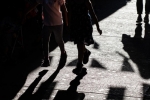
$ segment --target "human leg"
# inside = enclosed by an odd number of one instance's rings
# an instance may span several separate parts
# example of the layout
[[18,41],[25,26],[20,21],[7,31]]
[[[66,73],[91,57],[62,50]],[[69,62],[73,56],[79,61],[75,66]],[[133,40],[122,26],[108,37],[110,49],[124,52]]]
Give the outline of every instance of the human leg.
[[51,33],[50,26],[44,26],[43,29],[43,48],[44,56],[44,60],[43,67],[45,67],[49,66],[49,44]]
[[82,61],[83,63],[84,53],[86,49],[85,50],[85,45],[83,43],[79,43],[77,44],[78,54],[78,63],[82,63]]
[[65,54],[65,50],[63,38],[63,25],[57,25],[59,26],[55,26],[54,33],[55,39],[60,49],[62,55],[64,52]]
[[145,23],[149,22],[149,18],[150,8],[150,0],[146,0],[145,5],[145,14],[144,21]]
[[78,60],[76,68],[73,70],[73,74],[74,73],[77,75],[81,73],[83,66],[82,62],[83,62],[84,55],[85,49],[85,45],[82,43],[77,43],[78,55]]
[[60,49],[61,53],[60,62],[59,63],[59,67],[63,67],[65,64],[67,59],[67,55],[64,44],[63,37],[63,25],[57,25],[59,26],[55,26],[54,33],[55,39]]
[[88,63],[89,59],[89,57],[91,53],[88,49],[85,49],[84,53],[83,62],[84,64]]
[[78,63],[82,63],[83,61],[83,64],[87,64],[89,60],[89,57],[91,53],[85,46],[84,42],[83,44],[77,44],[78,52]]
[[142,20],[142,16],[141,15],[143,11],[143,0],[137,0],[136,3],[137,13],[138,15],[136,23],[137,22],[141,22]]

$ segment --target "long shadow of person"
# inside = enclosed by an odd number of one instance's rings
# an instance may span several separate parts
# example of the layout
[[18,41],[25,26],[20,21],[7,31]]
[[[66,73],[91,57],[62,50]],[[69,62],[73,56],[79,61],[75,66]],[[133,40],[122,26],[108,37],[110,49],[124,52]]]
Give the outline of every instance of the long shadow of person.
[[150,49],[150,24],[145,24],[145,33],[143,43],[144,45],[145,55],[147,55],[149,59],[150,55],[150,51],[149,53]]
[[77,90],[78,85],[80,85],[80,80],[87,74],[86,70],[88,69],[84,68],[83,68],[81,73],[77,76],[76,75],[75,79],[70,82],[70,87],[65,91],[66,90],[62,90],[58,91],[54,99],[55,100],[83,100],[85,98],[85,94],[83,93],[78,93]]
[[[150,51],[149,53],[150,49],[150,24],[145,24],[145,34],[143,42],[144,42],[144,46],[146,48],[144,48],[146,56],[147,54],[149,59],[150,57]],[[148,86],[148,88],[146,92],[144,93],[143,94],[143,100],[149,100],[150,98],[150,86]]]
[[150,32],[149,28],[149,24],[145,24],[145,35],[143,39],[142,36],[142,28],[141,24],[137,24],[137,26],[135,30],[135,34],[133,38],[125,34],[123,34],[122,38],[122,42],[124,46],[123,48],[129,55],[131,59],[137,66],[139,70],[141,77],[145,79],[149,79],[150,77],[150,66],[149,68],[150,64],[149,60],[150,56],[149,50],[150,46],[149,44],[150,42],[150,38],[148,38],[149,32]]
[[2,66],[1,67],[0,74],[1,78],[0,87],[0,99],[10,100],[14,99],[15,96],[17,96],[17,94],[19,91],[24,85],[26,81],[28,74],[41,65],[41,56],[39,52],[35,52],[34,54],[30,55],[30,57],[26,59],[27,58],[23,59],[21,59],[16,63],[18,64],[13,64],[13,61],[9,61],[5,64]]
[[[145,22],[144,29],[145,27],[144,32],[144,36],[142,39],[142,24],[137,24],[135,31],[135,34],[133,38],[128,35],[124,34],[123,34],[122,38],[122,42],[124,46],[123,48],[129,55],[131,60],[137,65],[139,72],[140,76],[144,79],[150,79],[150,59],[149,61],[150,57],[150,51],[149,53],[150,49],[150,24],[146,23]],[[150,92],[150,87],[148,88],[144,88],[143,86],[143,100],[149,100],[150,98],[149,96]],[[144,92],[145,91],[147,92]]]
[[42,78],[47,72],[49,70],[41,70],[43,71],[39,72],[39,75],[28,88],[19,98],[18,100],[28,100],[32,99],[32,94],[35,88]]
[[[64,66],[58,66],[55,72],[44,82],[42,82],[40,86],[36,92],[31,95],[29,96],[31,97],[27,99],[29,100],[48,100],[49,99],[54,87],[56,84],[56,82],[53,82],[56,77],[60,71]],[[39,79],[36,80],[38,81],[40,79],[42,78],[40,77],[39,78]],[[31,89],[33,93],[33,86]],[[28,100],[26,99],[19,99],[22,100]],[[39,75],[42,76],[44,75],[42,74],[44,73],[40,73],[43,75]],[[35,84],[36,84],[35,82],[34,86],[35,88]],[[31,93],[31,91],[30,91],[30,95]],[[46,72],[45,70],[44,72]]]

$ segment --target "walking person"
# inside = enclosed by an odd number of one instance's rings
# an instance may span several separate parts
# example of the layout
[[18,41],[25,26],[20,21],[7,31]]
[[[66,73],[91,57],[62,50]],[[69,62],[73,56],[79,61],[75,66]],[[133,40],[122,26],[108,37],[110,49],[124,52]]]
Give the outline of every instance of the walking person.
[[[135,22],[139,23],[142,22],[142,18],[143,8],[143,0],[138,0],[136,1],[137,15],[138,13],[137,21]],[[150,8],[150,0],[145,0],[145,13],[144,22],[147,23],[149,22],[149,18]]]
[[[60,61],[59,66],[64,66],[66,62],[67,56],[67,54],[64,46],[63,35],[62,37],[63,33],[63,18],[65,21],[67,27],[68,25],[67,10],[65,4],[65,0],[36,0],[36,2],[29,10],[28,8],[25,14],[26,14],[26,15],[36,7],[37,5],[42,4],[43,8],[43,17],[44,15],[43,24],[44,24],[42,32],[43,36],[43,43],[44,59],[44,63],[41,65],[44,67],[46,67],[50,65],[49,56],[49,43],[51,34],[53,33],[55,37],[55,39],[60,49],[61,53]],[[63,15],[65,16],[62,16]]]
[[102,32],[102,30],[100,29],[97,17],[93,9],[92,4],[90,0],[68,0],[68,9],[69,19],[70,35],[71,41],[72,41],[77,45],[78,53],[78,61],[75,69],[73,69],[73,73],[77,75],[81,73],[83,66],[83,64],[86,64],[88,62],[89,58],[91,52],[85,47],[95,43],[94,42],[92,35],[93,29],[92,25],[92,21],[91,18],[93,19],[96,24],[97,30],[101,36]]

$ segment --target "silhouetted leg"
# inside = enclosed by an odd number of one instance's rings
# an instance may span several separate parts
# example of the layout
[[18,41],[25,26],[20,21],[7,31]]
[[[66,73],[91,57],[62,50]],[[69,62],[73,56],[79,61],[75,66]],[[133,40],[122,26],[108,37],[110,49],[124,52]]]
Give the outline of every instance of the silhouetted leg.
[[85,49],[85,45],[83,43],[79,43],[77,44],[78,54],[78,63],[82,63],[84,55]]
[[83,60],[84,65],[85,64],[87,64],[89,60],[89,57],[91,53],[88,49],[85,48]]
[[85,45],[82,43],[77,43],[78,55],[78,60],[76,68],[73,70],[73,74],[74,73],[77,75],[79,75],[82,71],[83,64],[82,64],[85,50]]
[[62,35],[63,31],[63,25],[58,25],[57,27],[56,25],[54,31],[55,39],[60,49],[61,53],[60,62],[59,63],[59,67],[63,68],[61,67],[65,66],[67,58],[67,54],[64,46],[63,35],[62,37],[63,33]]
[[45,67],[49,66],[49,44],[51,33],[50,28],[49,30],[50,27],[48,26],[44,26],[43,31],[43,46],[44,56],[44,60],[43,67]]
[[141,22],[142,20],[142,16],[141,15],[143,11],[143,0],[137,0],[136,3],[137,13],[138,15],[136,23],[137,22]]
[[59,25],[55,27],[54,34],[56,41],[61,51],[61,53],[62,55],[65,51],[64,43],[63,38],[62,34],[63,36],[62,32],[63,34],[63,25]]
[[145,23],[149,22],[149,18],[150,8],[150,0],[146,0],[145,7],[145,14],[144,21]]

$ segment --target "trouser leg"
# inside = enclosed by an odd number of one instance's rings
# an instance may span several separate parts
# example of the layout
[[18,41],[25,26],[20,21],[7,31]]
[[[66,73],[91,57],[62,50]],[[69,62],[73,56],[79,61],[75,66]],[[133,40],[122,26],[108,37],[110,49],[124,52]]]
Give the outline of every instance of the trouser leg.
[[137,0],[136,2],[137,14],[142,14],[143,10],[143,0]]
[[44,26],[43,29],[43,46],[44,56],[47,61],[49,58],[49,44],[51,33],[50,28],[49,30],[49,26]]
[[61,53],[64,53],[65,51],[64,43],[63,38],[63,25],[58,25],[56,26],[55,27],[55,28],[53,32],[54,32],[55,39],[61,51]]
[[149,14],[150,12],[150,0],[146,0],[145,5],[145,14]]

